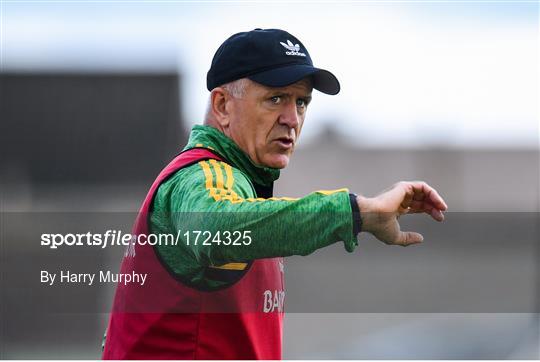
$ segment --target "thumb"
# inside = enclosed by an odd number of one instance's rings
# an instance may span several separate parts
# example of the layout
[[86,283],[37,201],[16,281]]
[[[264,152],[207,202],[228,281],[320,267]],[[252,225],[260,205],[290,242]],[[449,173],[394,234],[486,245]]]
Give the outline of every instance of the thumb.
[[421,243],[423,241],[423,237],[421,234],[414,232],[402,232],[404,231],[400,232],[398,238],[395,243],[396,245],[407,246],[409,245]]

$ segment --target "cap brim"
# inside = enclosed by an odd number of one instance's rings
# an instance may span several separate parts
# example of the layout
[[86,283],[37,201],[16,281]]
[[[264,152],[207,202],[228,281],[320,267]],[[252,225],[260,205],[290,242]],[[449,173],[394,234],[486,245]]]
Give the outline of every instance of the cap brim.
[[313,88],[318,90],[326,94],[333,95],[337,94],[340,90],[340,84],[336,77],[330,72],[326,70],[313,67],[309,65],[299,64],[295,64],[273,69],[247,76],[249,79],[269,87],[283,87],[297,82],[306,77],[311,76],[313,83]]

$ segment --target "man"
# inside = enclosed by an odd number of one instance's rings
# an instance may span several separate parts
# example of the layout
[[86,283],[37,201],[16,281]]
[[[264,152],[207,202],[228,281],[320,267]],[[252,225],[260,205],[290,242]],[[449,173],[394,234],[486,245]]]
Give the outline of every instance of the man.
[[308,52],[299,40],[285,31],[273,29],[257,30],[235,34],[225,41],[215,54],[207,78],[207,87],[211,93],[204,126],[194,126],[186,149],[159,174],[144,202],[135,225],[134,235],[165,234],[181,235],[180,242],[175,244],[142,245],[137,243],[126,251],[121,273],[147,273],[148,281],[145,286],[118,284],[104,349],[104,359],[280,359],[284,300],[283,256],[307,255],[318,249],[342,240],[346,250],[352,252],[357,244],[356,238],[359,231],[370,232],[385,243],[405,246],[421,242],[423,237],[415,232],[401,232],[397,220],[401,214],[425,212],[441,222],[447,206],[434,189],[422,182],[401,182],[374,198],[357,196],[344,189],[314,192],[300,199],[272,197],[272,186],[282,168],[287,166],[301,132],[313,88],[331,95],[339,93],[339,83],[332,73],[314,67]]

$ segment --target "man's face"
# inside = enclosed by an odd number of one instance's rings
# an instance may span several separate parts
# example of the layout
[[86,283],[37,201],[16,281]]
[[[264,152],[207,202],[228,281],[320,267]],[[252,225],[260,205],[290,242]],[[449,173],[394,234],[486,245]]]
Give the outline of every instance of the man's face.
[[256,164],[279,169],[286,167],[293,152],[304,122],[307,106],[311,100],[311,94],[312,88],[309,79],[305,79],[291,85],[280,88],[272,88],[261,85],[252,81],[248,81],[243,97],[237,98],[233,97],[228,106],[230,121],[226,134],[236,142],[239,147],[245,151]]

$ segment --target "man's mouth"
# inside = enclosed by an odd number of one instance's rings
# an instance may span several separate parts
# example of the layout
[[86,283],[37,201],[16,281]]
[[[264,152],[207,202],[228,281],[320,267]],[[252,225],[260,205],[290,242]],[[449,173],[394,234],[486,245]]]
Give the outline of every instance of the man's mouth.
[[289,149],[293,147],[294,143],[294,142],[293,138],[289,137],[280,137],[275,140],[281,147],[285,149]]

